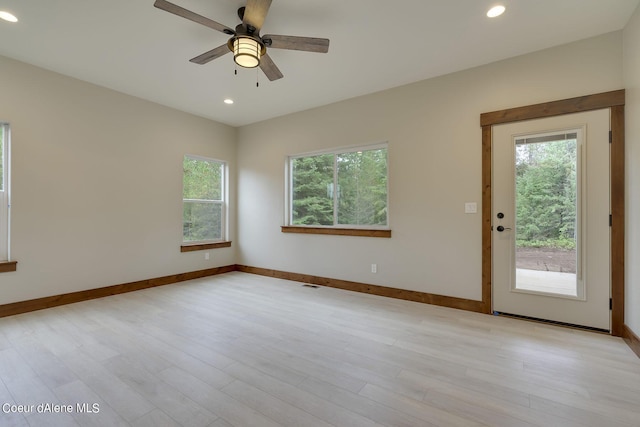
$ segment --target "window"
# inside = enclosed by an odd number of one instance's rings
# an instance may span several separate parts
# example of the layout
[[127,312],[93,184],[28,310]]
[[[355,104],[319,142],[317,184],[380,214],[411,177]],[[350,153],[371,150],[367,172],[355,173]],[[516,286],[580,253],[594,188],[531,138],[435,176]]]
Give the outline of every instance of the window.
[[9,186],[10,182],[9,171],[10,134],[9,129],[9,125],[4,123],[0,123],[0,262],[10,260],[9,245]]
[[225,179],[226,175],[226,163],[221,161],[186,155],[183,162],[183,244],[194,244],[210,242],[219,242],[226,239],[226,216],[227,212]]
[[373,228],[384,228],[388,227],[387,144],[338,150],[310,155],[302,155],[289,158],[290,193],[289,198],[289,224],[295,226]]

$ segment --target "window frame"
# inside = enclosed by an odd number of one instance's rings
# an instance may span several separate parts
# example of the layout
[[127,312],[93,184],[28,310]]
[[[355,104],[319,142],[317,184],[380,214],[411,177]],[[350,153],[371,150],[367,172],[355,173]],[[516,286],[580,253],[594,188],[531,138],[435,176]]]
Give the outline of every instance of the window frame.
[[[374,237],[391,237],[390,229],[391,225],[389,199],[389,143],[385,141],[373,144],[349,146],[319,150],[286,156],[285,165],[285,201],[284,224],[281,232],[309,234],[326,234]],[[369,224],[338,224],[338,199],[337,192],[334,192],[333,201],[334,208],[332,225],[318,225],[294,224],[293,219],[293,161],[297,159],[330,154],[334,156],[333,179],[334,187],[338,181],[337,157],[341,154],[363,151],[370,151],[386,149],[387,166],[386,201],[387,212],[385,225]]]
[[0,122],[0,126],[3,130],[2,135],[2,151],[0,158],[2,165],[2,189],[0,189],[0,273],[16,271],[18,263],[11,260],[11,127],[9,123],[5,122]]
[[[228,183],[229,181],[228,162],[223,160],[208,157],[199,155],[185,154],[182,159],[183,165],[185,159],[189,159],[208,162],[218,163],[221,167],[220,200],[198,199],[184,199],[184,168],[182,175],[182,195],[183,193],[182,203],[183,213],[181,217],[182,238],[181,245],[181,252],[189,252],[199,250],[212,249],[231,246],[231,242],[227,240],[229,227],[228,220],[228,212],[229,208],[228,197]],[[185,202],[201,202],[221,205],[221,221],[220,238],[194,241],[185,241],[184,230],[184,210]]]
[[5,265],[0,271],[15,271],[15,268],[8,269],[11,264],[15,267],[15,262],[11,262],[10,237],[11,211],[11,156],[11,131],[9,123],[4,122],[0,122],[0,126],[3,130],[2,135],[2,152],[0,152],[0,160],[2,163],[2,186],[0,186],[0,264]]

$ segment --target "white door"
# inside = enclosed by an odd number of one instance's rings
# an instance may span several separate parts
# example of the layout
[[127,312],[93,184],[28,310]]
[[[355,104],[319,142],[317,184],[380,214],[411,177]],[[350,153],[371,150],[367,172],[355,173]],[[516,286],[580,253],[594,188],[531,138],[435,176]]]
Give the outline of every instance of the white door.
[[493,126],[492,222],[493,274],[493,308],[495,312],[506,313],[606,330],[610,330],[610,236],[609,109]]

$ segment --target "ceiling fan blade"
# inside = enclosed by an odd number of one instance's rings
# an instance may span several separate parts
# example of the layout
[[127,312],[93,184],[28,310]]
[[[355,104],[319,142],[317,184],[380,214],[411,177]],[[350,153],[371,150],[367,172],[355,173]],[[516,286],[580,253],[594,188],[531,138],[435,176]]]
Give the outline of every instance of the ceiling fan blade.
[[250,26],[254,28],[256,32],[259,32],[263,25],[266,16],[270,7],[272,0],[248,0],[244,12],[243,22],[247,27]]
[[202,65],[207,63],[224,55],[230,52],[228,45],[225,44],[220,46],[202,54],[191,59],[190,58],[190,62]]
[[260,59],[260,67],[269,80],[272,81],[277,80],[284,77],[280,70],[278,68],[273,61],[267,54],[263,54]]
[[261,38],[268,48],[272,48],[294,50],[323,53],[328,53],[330,39],[279,35],[266,35]]
[[154,4],[155,7],[168,12],[195,22],[224,33],[231,35],[235,34],[234,30],[228,27],[210,19],[197,14],[165,0],[156,0]]

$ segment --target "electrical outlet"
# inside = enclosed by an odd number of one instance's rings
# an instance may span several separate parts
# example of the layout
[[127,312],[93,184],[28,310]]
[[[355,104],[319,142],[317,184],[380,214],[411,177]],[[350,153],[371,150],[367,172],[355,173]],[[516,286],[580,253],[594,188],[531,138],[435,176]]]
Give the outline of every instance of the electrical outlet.
[[373,263],[375,264],[371,264],[371,272],[373,273],[377,273],[377,264]]
[[210,259],[210,255],[209,252],[205,252],[205,260],[209,260]]

